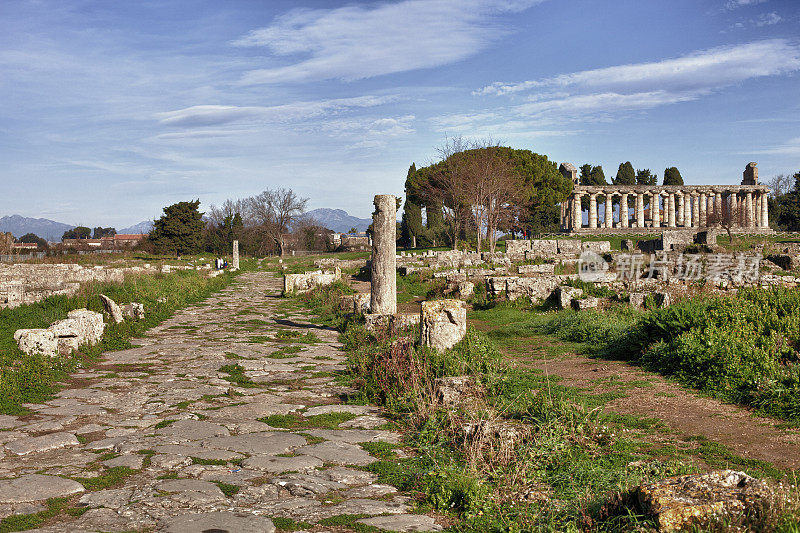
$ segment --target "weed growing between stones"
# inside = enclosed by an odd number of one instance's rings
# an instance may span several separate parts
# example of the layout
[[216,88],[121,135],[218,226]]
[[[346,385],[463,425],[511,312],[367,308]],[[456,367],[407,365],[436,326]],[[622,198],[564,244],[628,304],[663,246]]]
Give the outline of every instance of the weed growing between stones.
[[[337,309],[342,290],[320,289],[303,297],[324,322],[338,326],[347,355],[351,383],[359,392],[348,400],[354,403],[372,402],[383,405],[401,428],[413,453],[398,455],[394,449],[373,450],[381,460],[366,467],[383,481],[415,495],[419,511],[434,510],[453,517],[452,531],[623,531],[652,529],[656,525],[645,516],[630,496],[632,488],[667,477],[697,472],[691,454],[704,460],[718,457],[720,465],[739,465],[751,472],[781,478],[787,474],[759,462],[747,462],[716,446],[697,444],[690,453],[665,447],[659,450],[638,434],[657,431],[657,420],[624,420],[602,413],[601,406],[611,399],[625,394],[619,391],[596,396],[563,386],[539,371],[505,366],[492,340],[497,338],[470,329],[465,339],[450,351],[438,352],[415,346],[413,332],[380,331],[369,334],[357,318],[344,315]],[[519,306],[500,307],[491,318],[504,325],[498,336],[528,336],[545,331],[562,332],[573,342],[589,343],[597,336],[602,339],[623,339],[642,314],[624,311],[611,322],[595,314],[582,323],[569,313],[538,315],[527,313]],[[770,502],[771,524],[797,523],[797,507]],[[454,403],[442,395],[440,378],[463,375],[467,383]],[[762,515],[742,519],[744,527],[763,525]],[[630,422],[641,428],[622,431],[620,424]]]

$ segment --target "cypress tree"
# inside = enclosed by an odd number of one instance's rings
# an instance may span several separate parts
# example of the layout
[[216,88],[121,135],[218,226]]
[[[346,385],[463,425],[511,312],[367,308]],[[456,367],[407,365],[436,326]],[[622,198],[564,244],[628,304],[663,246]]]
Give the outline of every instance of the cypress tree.
[[684,185],[683,179],[678,169],[674,167],[665,168],[663,185],[667,186],[674,185]]
[[613,180],[613,184],[618,185],[634,185],[637,183],[636,176],[634,169],[630,161],[620,164],[616,176]]

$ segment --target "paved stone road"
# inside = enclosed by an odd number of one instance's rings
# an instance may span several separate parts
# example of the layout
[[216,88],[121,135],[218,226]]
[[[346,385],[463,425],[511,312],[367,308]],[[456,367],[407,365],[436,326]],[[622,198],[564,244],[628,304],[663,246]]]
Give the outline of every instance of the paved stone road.
[[[332,516],[359,514],[372,515],[362,522],[390,530],[423,531],[440,529],[429,516],[410,514],[409,499],[360,468],[376,461],[359,443],[398,441],[399,434],[377,429],[386,422],[374,407],[340,405],[338,396],[345,391],[329,374],[344,367],[335,332],[311,326],[298,311],[281,312],[278,279],[267,273],[245,273],[231,287],[149,331],[136,348],[106,354],[100,367],[75,373],[72,383],[47,404],[28,406],[37,414],[24,418],[0,416],[0,441],[4,446],[0,474],[0,517],[46,510],[46,498],[72,497],[88,510],[78,517],[64,516],[36,531],[59,532],[100,531],[146,531],[239,533],[275,531],[270,516],[314,524]],[[301,414],[324,428],[288,430],[273,427],[264,422],[266,416]],[[244,387],[226,380],[220,367],[238,363],[256,386]],[[135,472],[113,488],[97,490],[97,481],[124,470],[124,466]],[[324,429],[325,414],[346,413]],[[317,343],[297,342],[309,331],[321,340]]]

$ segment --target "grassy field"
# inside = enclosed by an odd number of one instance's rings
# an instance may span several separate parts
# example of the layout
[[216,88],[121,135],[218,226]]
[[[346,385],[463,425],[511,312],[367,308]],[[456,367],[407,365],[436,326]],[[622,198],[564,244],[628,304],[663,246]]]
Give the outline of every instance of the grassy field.
[[[405,436],[403,455],[387,449],[381,461],[367,467],[383,480],[413,494],[418,510],[430,510],[448,516],[451,531],[643,531],[655,527],[630,498],[632,487],[673,475],[698,472],[713,468],[735,468],[765,479],[791,480],[795,474],[761,461],[739,457],[723,445],[698,436],[672,434],[659,420],[604,412],[603,405],[626,394],[624,386],[612,387],[602,394],[563,385],[559,379],[527,365],[509,362],[499,351],[527,350],[532,339],[552,356],[567,350],[584,350],[625,336],[649,314],[620,307],[610,319],[602,314],[552,313],[520,303],[485,306],[469,315],[474,322],[490,326],[488,334],[472,329],[457,347],[442,353],[414,346],[415,331],[367,333],[358,319],[342,315],[335,304],[346,289],[342,283],[302,297],[324,323],[338,327],[348,356],[349,383],[359,391],[349,399],[354,403],[370,402],[385,406]],[[794,493],[790,499],[771,502],[771,512],[756,516],[730,518],[728,523],[715,524],[710,530],[797,531],[799,514]],[[434,379],[465,374],[473,378],[472,393],[463,404],[445,408],[434,399]],[[411,278],[399,284],[405,298],[423,294],[426,281]],[[505,428],[499,432],[464,433],[468,427]]]
[[[55,390],[54,383],[63,378],[71,371],[96,359],[104,351],[123,349],[131,346],[128,339],[135,337],[169,317],[178,309],[199,301],[228,285],[236,274],[228,274],[209,279],[205,274],[191,269],[168,274],[127,275],[123,283],[86,283],[76,296],[54,296],[33,304],[0,310],[0,414],[26,414],[26,409],[20,404],[46,401]],[[14,332],[19,329],[45,328],[57,320],[65,318],[70,310],[84,308],[99,312],[103,311],[99,296],[101,292],[119,303],[138,302],[145,305],[146,319],[138,321],[126,321],[121,324],[108,323],[101,342],[96,345],[82,347],[79,353],[60,357],[27,356],[19,350],[13,338]],[[243,269],[252,268],[255,261],[242,261]]]

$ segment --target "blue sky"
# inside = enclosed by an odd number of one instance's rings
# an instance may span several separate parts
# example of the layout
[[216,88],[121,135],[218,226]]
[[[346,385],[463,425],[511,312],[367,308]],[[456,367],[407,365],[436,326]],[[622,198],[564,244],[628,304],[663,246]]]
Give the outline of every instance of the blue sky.
[[374,193],[402,194],[407,166],[429,164],[447,135],[486,138],[545,154],[555,161],[601,164],[610,178],[623,160],[662,174],[665,166],[678,166],[687,183],[739,183],[746,162],[758,161],[761,179],[800,170],[800,2],[793,0],[411,0],[384,2],[144,0],[135,1],[3,0],[0,4],[0,215],[21,214],[77,224],[123,227],[159,215],[164,205],[199,197],[205,206],[255,194],[268,187],[290,187],[310,200],[309,207],[343,208],[355,216],[368,217]]

